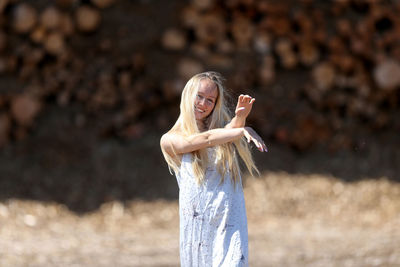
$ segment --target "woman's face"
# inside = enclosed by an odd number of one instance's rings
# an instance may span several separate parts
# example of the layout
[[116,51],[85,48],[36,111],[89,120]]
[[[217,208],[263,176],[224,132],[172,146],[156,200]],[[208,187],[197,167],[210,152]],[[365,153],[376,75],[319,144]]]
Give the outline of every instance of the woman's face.
[[196,120],[201,120],[201,121],[207,118],[212,112],[218,97],[218,89],[215,83],[213,82],[209,79],[204,79],[200,81],[200,86],[198,90],[195,102],[195,116]]

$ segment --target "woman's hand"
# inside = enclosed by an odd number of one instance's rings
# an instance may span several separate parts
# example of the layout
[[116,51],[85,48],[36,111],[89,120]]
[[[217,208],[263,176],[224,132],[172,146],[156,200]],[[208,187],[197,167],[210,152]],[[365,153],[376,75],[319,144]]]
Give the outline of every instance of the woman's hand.
[[268,151],[266,146],[263,140],[262,139],[252,128],[248,127],[244,127],[243,129],[244,135],[246,138],[248,142],[248,143],[253,142],[256,146],[260,152],[266,152]]
[[234,118],[224,127],[227,128],[241,128],[245,126],[247,116],[248,116],[252,108],[253,102],[254,104],[255,99],[250,96],[241,94],[238,98],[237,106],[236,106]]
[[254,104],[255,99],[248,95],[245,95],[241,94],[238,98],[238,100],[237,105],[235,110],[235,114],[238,118],[243,119],[245,120],[249,114],[252,108],[253,102]]

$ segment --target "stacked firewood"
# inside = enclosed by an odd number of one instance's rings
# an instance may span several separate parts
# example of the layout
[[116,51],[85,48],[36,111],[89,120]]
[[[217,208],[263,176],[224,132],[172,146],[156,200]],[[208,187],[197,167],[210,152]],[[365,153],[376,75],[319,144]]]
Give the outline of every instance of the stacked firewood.
[[[164,129],[176,116],[180,93],[187,79],[196,73],[206,70],[218,70],[226,76],[228,87],[235,93],[253,93],[257,98],[257,105],[249,121],[261,130],[263,135],[294,146],[299,149],[306,149],[316,143],[329,143],[334,148],[351,146],[352,141],[349,135],[358,126],[374,130],[400,128],[395,116],[399,108],[400,90],[400,20],[397,15],[400,10],[398,1],[351,0],[322,2],[318,1],[191,0],[179,11],[180,25],[166,27],[159,41],[164,53],[175,58],[170,78],[148,79],[147,59],[152,50],[132,50],[131,54],[120,54],[114,48],[114,40],[97,35],[104,27],[103,15],[111,8],[118,8],[118,0],[56,0],[44,8],[34,1],[16,0],[0,0],[0,147],[14,140],[19,140],[27,136],[40,115],[46,110],[49,102],[54,102],[63,107],[75,105],[83,107],[75,116],[76,126],[82,126],[94,116],[106,122],[101,134],[126,137],[140,137],[146,124],[140,121],[149,110],[154,116],[150,124]],[[125,25],[116,25],[115,31],[122,39],[127,38]],[[282,80],[299,79],[282,86]]]
[[[92,45],[91,35],[100,30],[102,25],[102,13],[114,4],[115,0],[91,0],[84,3],[74,0],[58,0],[43,8],[35,7],[35,2],[14,0],[0,0],[0,73],[1,77],[0,100],[0,148],[11,141],[25,138],[34,126],[38,116],[45,111],[48,104],[54,102],[63,108],[80,102],[83,107],[75,116],[76,126],[83,126],[90,116],[102,117],[102,112],[111,110],[115,113],[101,131],[107,134],[114,133],[121,136],[134,137],[142,134],[143,128],[135,119],[138,114],[144,110],[144,105],[157,102],[157,93],[148,92],[148,83],[136,78],[144,69],[146,62],[143,54],[134,50],[131,55],[121,55],[122,60],[107,62],[103,56],[112,49],[112,41],[106,38]],[[85,50],[81,50],[82,44],[86,42]],[[73,42],[80,44],[78,48]]]
[[[198,71],[197,66],[205,65],[215,67],[225,72],[234,72],[231,88],[237,92],[252,88],[265,105],[254,116],[254,122],[269,136],[274,136],[280,141],[291,144],[300,149],[306,149],[316,142],[326,143],[330,139],[333,148],[351,146],[352,140],[348,135],[359,125],[375,130],[381,130],[400,126],[394,112],[399,110],[400,88],[400,6],[397,1],[351,0],[322,2],[309,0],[295,1],[256,1],[250,0],[208,1],[194,0],[183,9],[181,16],[181,26],[167,29],[162,39],[162,43],[165,49],[184,52],[191,51],[192,58],[185,58],[177,68],[180,75],[187,77]],[[295,105],[306,103],[302,109],[280,107],[278,103],[269,103],[268,99],[273,98],[275,93],[272,88],[279,82],[278,73],[294,73],[298,71],[305,72],[308,77],[304,82],[294,83],[293,92],[285,92],[286,102]],[[273,123],[271,116],[281,116],[275,120],[291,120],[291,125],[277,122],[273,127],[261,125]],[[240,53],[253,60],[240,61],[235,60]],[[280,113],[290,112],[290,118]]]

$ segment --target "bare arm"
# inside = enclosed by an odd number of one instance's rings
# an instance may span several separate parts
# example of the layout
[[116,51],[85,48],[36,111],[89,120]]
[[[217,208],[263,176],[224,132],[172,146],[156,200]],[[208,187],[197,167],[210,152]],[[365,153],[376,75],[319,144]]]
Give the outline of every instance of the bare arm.
[[233,119],[224,127],[230,129],[244,127],[246,122],[246,118],[240,117],[235,116],[235,117],[231,118]]
[[162,136],[160,144],[162,148],[171,155],[182,154],[194,151],[201,149],[218,145],[234,141],[241,138],[241,137],[245,136],[248,142],[253,142],[257,147],[261,151],[266,151],[266,146],[262,140],[254,130],[248,127],[243,128],[231,128],[233,129],[222,128],[214,129],[187,137],[182,136],[178,134],[174,134],[168,133]]
[[182,154],[213,146],[222,144],[234,141],[244,136],[244,129],[242,128],[229,129],[223,128],[217,128],[219,129],[214,129],[197,134],[186,137],[178,134],[174,134],[168,133],[164,135],[161,139],[161,147],[167,152],[172,155],[177,154]]

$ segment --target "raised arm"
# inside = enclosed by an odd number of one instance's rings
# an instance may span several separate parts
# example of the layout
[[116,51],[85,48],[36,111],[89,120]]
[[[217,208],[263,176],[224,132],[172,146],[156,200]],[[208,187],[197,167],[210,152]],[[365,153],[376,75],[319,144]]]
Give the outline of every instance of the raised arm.
[[244,136],[243,128],[228,129],[222,128],[217,128],[219,129],[214,129],[197,134],[186,137],[178,134],[166,133],[161,139],[161,147],[167,152],[172,155],[175,154],[182,154],[217,145],[234,141]]
[[225,127],[226,128],[235,128],[244,127],[246,122],[246,119],[250,112],[252,108],[253,102],[254,104],[255,99],[248,95],[243,95],[241,94],[238,98],[237,106],[236,107],[235,111],[235,115],[232,119]]
[[201,149],[218,145],[234,141],[244,136],[245,136],[248,142],[253,142],[257,147],[261,151],[266,151],[266,148],[262,140],[255,131],[248,127],[243,128],[231,128],[233,129],[222,128],[214,129],[204,132],[186,137],[176,134],[168,133],[164,135],[161,139],[160,145],[165,151],[171,155],[182,154],[187,153]]

